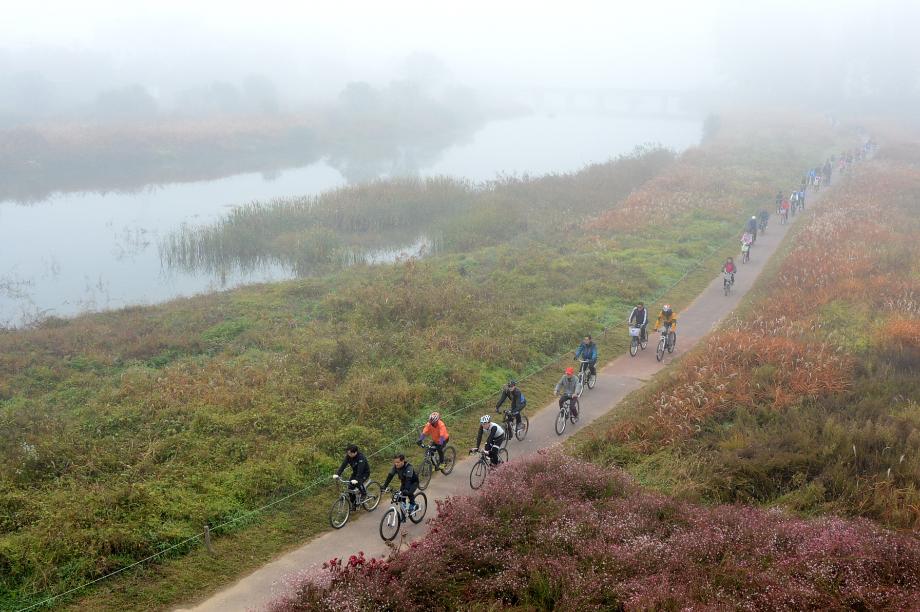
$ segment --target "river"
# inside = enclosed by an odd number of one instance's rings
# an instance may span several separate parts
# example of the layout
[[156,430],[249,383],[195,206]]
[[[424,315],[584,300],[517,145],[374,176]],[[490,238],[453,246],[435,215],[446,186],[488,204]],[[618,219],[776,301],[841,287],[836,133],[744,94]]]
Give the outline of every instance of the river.
[[[200,182],[157,185],[132,193],[110,192],[61,193],[37,203],[0,202],[0,325],[19,326],[47,316],[65,316],[138,304],[146,304],[253,283],[277,281],[293,277],[295,273],[276,264],[254,271],[235,270],[223,273],[194,272],[171,269],[160,261],[159,241],[184,225],[192,227],[212,223],[234,206],[277,197],[318,193],[345,184],[341,174],[323,161],[310,166],[267,174],[253,173]],[[536,174],[575,171],[592,162],[602,162],[647,143],[658,143],[680,151],[700,141],[701,121],[575,116],[531,115],[488,123],[467,141],[442,150],[435,159],[416,169],[423,175],[453,175],[483,182],[502,174]],[[399,244],[369,259],[377,262],[387,261],[400,254]]]

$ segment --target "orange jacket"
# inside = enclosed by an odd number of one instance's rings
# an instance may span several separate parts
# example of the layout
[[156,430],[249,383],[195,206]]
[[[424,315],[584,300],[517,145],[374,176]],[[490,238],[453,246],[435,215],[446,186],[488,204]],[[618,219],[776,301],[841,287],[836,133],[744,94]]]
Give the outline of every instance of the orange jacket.
[[442,418],[437,423],[437,424],[433,426],[429,423],[425,425],[422,431],[423,436],[426,435],[430,436],[431,440],[434,442],[442,444],[449,436],[448,430]]

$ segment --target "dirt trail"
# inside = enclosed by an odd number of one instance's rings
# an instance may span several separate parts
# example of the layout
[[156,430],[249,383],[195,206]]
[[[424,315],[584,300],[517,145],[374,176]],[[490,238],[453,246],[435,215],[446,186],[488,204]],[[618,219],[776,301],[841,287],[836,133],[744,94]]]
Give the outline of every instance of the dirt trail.
[[[723,295],[722,276],[718,275],[686,309],[679,313],[678,342],[673,355],[666,354],[662,363],[656,362],[655,349],[658,337],[651,333],[652,320],[649,327],[650,340],[648,348],[634,358],[626,354],[615,359],[599,370],[596,388],[586,392],[581,399],[581,417],[578,425],[569,424],[563,436],[556,436],[553,425],[559,408],[554,402],[530,414],[530,430],[524,443],[513,439],[508,446],[511,461],[556,444],[614,408],[628,394],[641,386],[675,358],[691,348],[737,307],[789,230],[803,215],[790,219],[790,225],[780,225],[778,217],[773,215],[767,234],[758,237],[749,263],[739,265],[734,291],[727,297]],[[386,555],[388,550],[378,533],[380,519],[389,502],[386,497],[374,513],[359,511],[343,529],[324,533],[253,572],[232,585],[197,604],[177,610],[216,611],[259,609],[284,592],[283,578],[290,573],[304,570],[335,557],[346,557],[362,550],[368,557]],[[435,500],[471,493],[469,477],[473,459],[466,456],[463,449],[458,449],[458,461],[451,476],[435,474],[426,492],[430,505],[429,517],[434,516]],[[426,532],[426,525],[407,525],[410,540],[420,537]],[[825,194],[809,194],[809,208]]]

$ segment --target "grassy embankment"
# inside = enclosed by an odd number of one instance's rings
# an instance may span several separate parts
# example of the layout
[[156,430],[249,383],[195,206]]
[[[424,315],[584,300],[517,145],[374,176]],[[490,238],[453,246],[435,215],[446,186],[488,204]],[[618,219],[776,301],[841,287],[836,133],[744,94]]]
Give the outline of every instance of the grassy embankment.
[[920,365],[920,265],[920,253],[915,238],[920,227],[920,155],[889,157],[884,147],[875,160],[842,179],[832,195],[799,232],[785,255],[754,291],[745,309],[682,362],[676,373],[635,394],[626,408],[602,420],[572,442],[578,456],[627,469],[646,485],[689,501],[740,502],[783,507],[806,515],[831,514],[867,517],[892,528],[920,528],[920,384],[915,372]]
[[[556,453],[505,467],[501,478],[491,479],[482,495],[448,502],[430,528],[436,535],[384,563],[355,557],[307,578],[295,597],[275,603],[275,612],[330,608],[423,610],[431,606],[431,591],[445,608],[578,609],[914,609],[920,599],[920,540],[917,536],[920,426],[916,374],[920,351],[916,231],[920,194],[920,147],[889,149],[844,179],[794,235],[739,314],[646,390],[572,439],[568,448],[594,464]],[[861,518],[797,517],[793,514],[846,514]],[[779,505],[795,513],[762,508]],[[701,506],[698,502],[735,502]],[[635,478],[612,466],[624,466]]]
[[[838,146],[831,133],[819,133],[807,142],[789,141],[790,128],[756,136],[738,126],[718,142],[684,154],[674,163],[657,153],[613,162],[567,178],[544,179],[582,195],[568,199],[573,209],[539,222],[554,200],[538,198],[540,179],[474,193],[469,214],[457,216],[444,233],[465,237],[456,249],[423,261],[377,268],[357,267],[326,276],[65,321],[53,320],[38,330],[0,332],[0,463],[0,562],[3,605],[18,605],[116,569],[213,524],[239,516],[232,536],[216,539],[217,558],[198,550],[101,585],[76,606],[111,609],[158,607],[205,591],[324,527],[329,494],[296,499],[253,525],[245,511],[330,472],[347,441],[372,449],[383,447],[436,405],[448,412],[495,391],[507,374],[537,370],[584,333],[621,318],[631,302],[671,286],[693,261],[722,255],[712,248],[727,245],[742,216],[769,199],[779,185],[793,184],[802,169]],[[532,378],[528,396],[537,406],[546,397],[555,371]],[[622,210],[604,215],[589,231],[579,230],[582,220],[606,207]],[[688,297],[712,275],[691,273],[682,289]],[[606,355],[624,347],[618,333],[601,343]],[[458,416],[453,423],[459,445],[469,434]],[[661,173],[641,188],[632,176],[650,177]]]

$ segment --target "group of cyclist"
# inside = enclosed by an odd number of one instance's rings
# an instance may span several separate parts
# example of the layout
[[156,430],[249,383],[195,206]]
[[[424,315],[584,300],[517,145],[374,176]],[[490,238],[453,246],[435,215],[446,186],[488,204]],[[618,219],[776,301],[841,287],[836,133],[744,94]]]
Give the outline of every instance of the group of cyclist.
[[[781,189],[776,196],[777,213],[784,222],[798,210],[805,210],[806,190],[811,187],[818,191],[822,182],[828,185],[836,163],[838,171],[843,172],[853,163],[867,157],[875,143],[868,139],[863,146],[843,152],[838,159],[832,155],[823,166],[810,169],[801,182],[800,188],[786,195]],[[475,447],[470,449],[470,454],[479,452],[484,443],[492,466],[500,463],[498,452],[511,432],[492,420],[488,413],[480,417]],[[393,478],[399,477],[399,491],[409,502],[411,511],[415,510],[415,494],[419,487],[419,478],[415,469],[401,452],[393,456],[392,466],[382,487],[388,491]],[[366,496],[365,482],[370,478],[370,464],[355,444],[347,446],[345,457],[333,478],[340,478],[346,468],[351,467],[351,479],[358,494],[357,504]],[[427,436],[437,453],[439,471],[444,467],[444,450],[450,438],[448,428],[438,412],[432,412],[417,441],[420,447]],[[521,426],[521,412],[526,405],[526,400],[515,379],[511,379],[501,388],[495,410],[500,414],[505,401],[509,403],[508,414],[515,427]],[[573,367],[567,367],[554,389],[554,394],[559,397],[559,406],[581,394],[583,383]],[[747,221],[742,238],[742,255],[756,242],[757,235],[765,232],[770,215],[768,211],[762,210]],[[597,347],[591,336],[587,334],[573,354],[590,376],[596,375]],[[649,313],[642,301],[631,310],[627,323],[630,327],[639,329],[642,340],[648,340]],[[665,304],[658,314],[653,331],[663,328],[667,332],[676,334],[677,316],[670,305]],[[733,285],[737,267],[732,257],[727,257],[721,271],[729,276]],[[572,409],[577,417],[577,402],[571,402]]]
[[[854,163],[865,159],[876,145],[873,140],[867,139],[861,146],[843,151],[839,157],[831,154],[823,165],[808,170],[801,180],[799,188],[791,191],[787,196],[783,190],[778,191],[775,198],[776,212],[782,224],[787,223],[790,217],[795,215],[797,211],[804,211],[806,206],[806,195],[809,188],[819,190],[821,184],[829,184],[835,167],[841,174]],[[755,244],[758,234],[764,234],[771,214],[763,208],[757,215],[752,215],[745,225],[741,238],[741,247],[742,263],[749,260],[751,247]],[[722,266],[722,273],[728,275],[730,285],[734,284],[737,267],[732,256],[728,257]]]
[[[391,468],[382,486],[387,492],[394,478],[399,478],[399,493],[409,501],[410,512],[415,510],[415,495],[419,487],[419,478],[416,471],[402,452],[393,456]],[[491,415],[485,414],[480,418],[475,447],[470,449],[471,454],[479,452],[483,445],[493,466],[500,463],[498,451],[502,448],[506,437],[513,434],[499,424],[493,421]],[[345,457],[333,478],[340,479],[346,468],[351,468],[351,479],[358,495],[355,503],[359,505],[366,495],[365,483],[370,477],[370,466],[366,458],[353,443],[347,447]],[[416,442],[421,447],[427,436],[438,457],[438,471],[444,468],[444,450],[450,439],[449,430],[438,412],[432,411]],[[509,402],[508,413],[516,428],[521,425],[521,412],[526,406],[526,400],[515,379],[510,379],[500,390],[495,409],[500,415],[503,404]],[[574,367],[567,367],[554,389],[554,394],[558,396],[560,409],[565,402],[581,395],[583,388],[582,380],[576,373]],[[575,359],[580,361],[587,376],[595,376],[598,356],[598,348],[591,335],[586,335],[574,353]],[[648,313],[643,302],[639,302],[632,310],[628,319],[629,325],[640,328],[643,336],[647,338]],[[658,316],[654,331],[662,327],[671,332],[676,332],[677,317],[670,305],[665,304]],[[578,403],[571,402],[573,414],[577,417]]]

